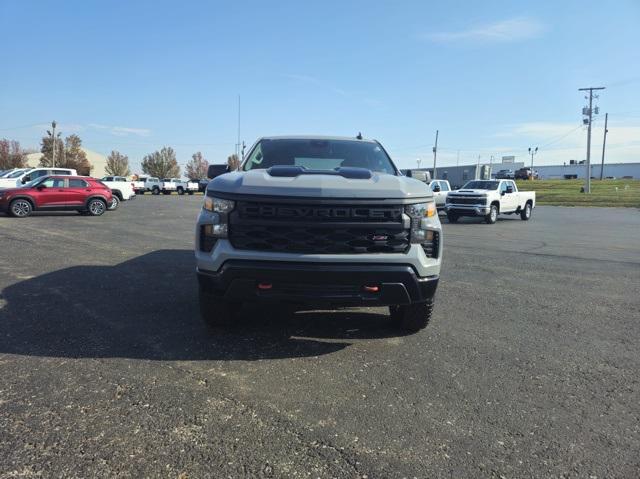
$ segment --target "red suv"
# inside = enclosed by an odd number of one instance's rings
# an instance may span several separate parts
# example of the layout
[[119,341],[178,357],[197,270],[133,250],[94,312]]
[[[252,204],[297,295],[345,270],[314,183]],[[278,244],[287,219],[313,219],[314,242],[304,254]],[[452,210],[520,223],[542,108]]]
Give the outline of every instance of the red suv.
[[34,211],[48,211],[75,210],[83,214],[94,216],[101,216],[107,209],[107,205],[112,203],[112,193],[108,186],[93,178],[76,176],[49,176],[34,180],[22,187],[6,189],[0,189],[0,211],[6,212],[15,217],[27,217]]

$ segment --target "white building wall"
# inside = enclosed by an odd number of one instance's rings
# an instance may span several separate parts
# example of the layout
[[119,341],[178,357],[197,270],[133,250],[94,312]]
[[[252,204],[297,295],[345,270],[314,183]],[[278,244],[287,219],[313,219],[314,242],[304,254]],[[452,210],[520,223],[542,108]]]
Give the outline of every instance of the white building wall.
[[[563,179],[565,175],[576,175],[580,178],[585,179],[586,167],[583,163],[583,165],[548,165],[534,166],[538,173],[542,179]],[[604,165],[604,177],[610,177],[621,178],[625,176],[629,176],[640,180],[640,163],[613,163]],[[591,164],[591,177],[600,178],[600,164]]]

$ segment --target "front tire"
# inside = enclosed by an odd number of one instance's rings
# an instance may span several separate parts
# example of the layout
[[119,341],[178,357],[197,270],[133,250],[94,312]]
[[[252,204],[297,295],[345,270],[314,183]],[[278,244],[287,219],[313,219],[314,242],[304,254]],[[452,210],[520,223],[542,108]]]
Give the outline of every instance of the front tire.
[[112,198],[112,200],[107,209],[109,210],[107,211],[113,211],[117,209],[119,207],[120,203],[120,199],[115,195],[113,195]]
[[94,198],[89,201],[87,205],[87,211],[90,216],[101,216],[107,210],[107,206],[105,201],[101,199]]
[[159,195],[160,193],[160,191],[158,187],[154,187],[152,190],[152,195]]
[[23,199],[15,199],[10,203],[9,210],[10,215],[14,217],[20,218],[29,217],[33,210],[31,203],[27,200]]
[[433,298],[425,302],[415,303],[407,305],[397,305],[389,307],[391,320],[396,326],[405,331],[410,332],[416,332],[426,327],[430,321],[432,314],[434,303]]
[[184,195],[184,189],[182,188],[178,188],[177,191],[178,195]]
[[531,203],[526,203],[525,208],[521,211],[520,216],[523,221],[527,221],[531,218],[532,210]]
[[206,325],[212,328],[225,326],[229,326],[234,323],[235,315],[238,306],[233,303],[199,290],[199,306],[201,319],[204,321]]
[[492,204],[490,208],[490,210],[489,214],[485,216],[485,220],[487,224],[492,224],[496,223],[498,214],[498,209],[497,205],[493,204]]

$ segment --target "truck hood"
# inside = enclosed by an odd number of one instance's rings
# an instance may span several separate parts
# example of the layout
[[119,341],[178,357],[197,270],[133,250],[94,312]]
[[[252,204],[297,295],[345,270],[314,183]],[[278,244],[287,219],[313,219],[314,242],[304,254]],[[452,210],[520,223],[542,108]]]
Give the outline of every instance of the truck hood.
[[462,190],[456,190],[451,192],[450,194],[461,194],[466,195],[471,194],[484,195],[488,194],[492,191],[496,191],[495,190],[473,189],[464,189]]
[[277,196],[309,198],[345,198],[396,199],[433,198],[433,193],[425,183],[411,178],[386,174],[370,173],[369,178],[351,178],[331,173],[300,174],[296,176],[274,176],[264,169],[257,169],[245,172],[231,172],[217,177],[210,182],[207,188],[208,192],[236,195]]

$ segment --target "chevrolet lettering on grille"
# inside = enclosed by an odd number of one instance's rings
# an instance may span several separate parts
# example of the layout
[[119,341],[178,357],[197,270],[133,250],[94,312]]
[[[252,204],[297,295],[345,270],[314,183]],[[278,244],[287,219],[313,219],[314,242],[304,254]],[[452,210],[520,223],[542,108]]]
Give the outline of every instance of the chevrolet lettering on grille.
[[297,218],[320,219],[358,219],[381,220],[399,220],[402,216],[402,208],[367,207],[338,207],[334,206],[328,207],[302,206],[253,205],[244,205],[240,208],[242,217],[265,218],[286,218],[293,219]]

